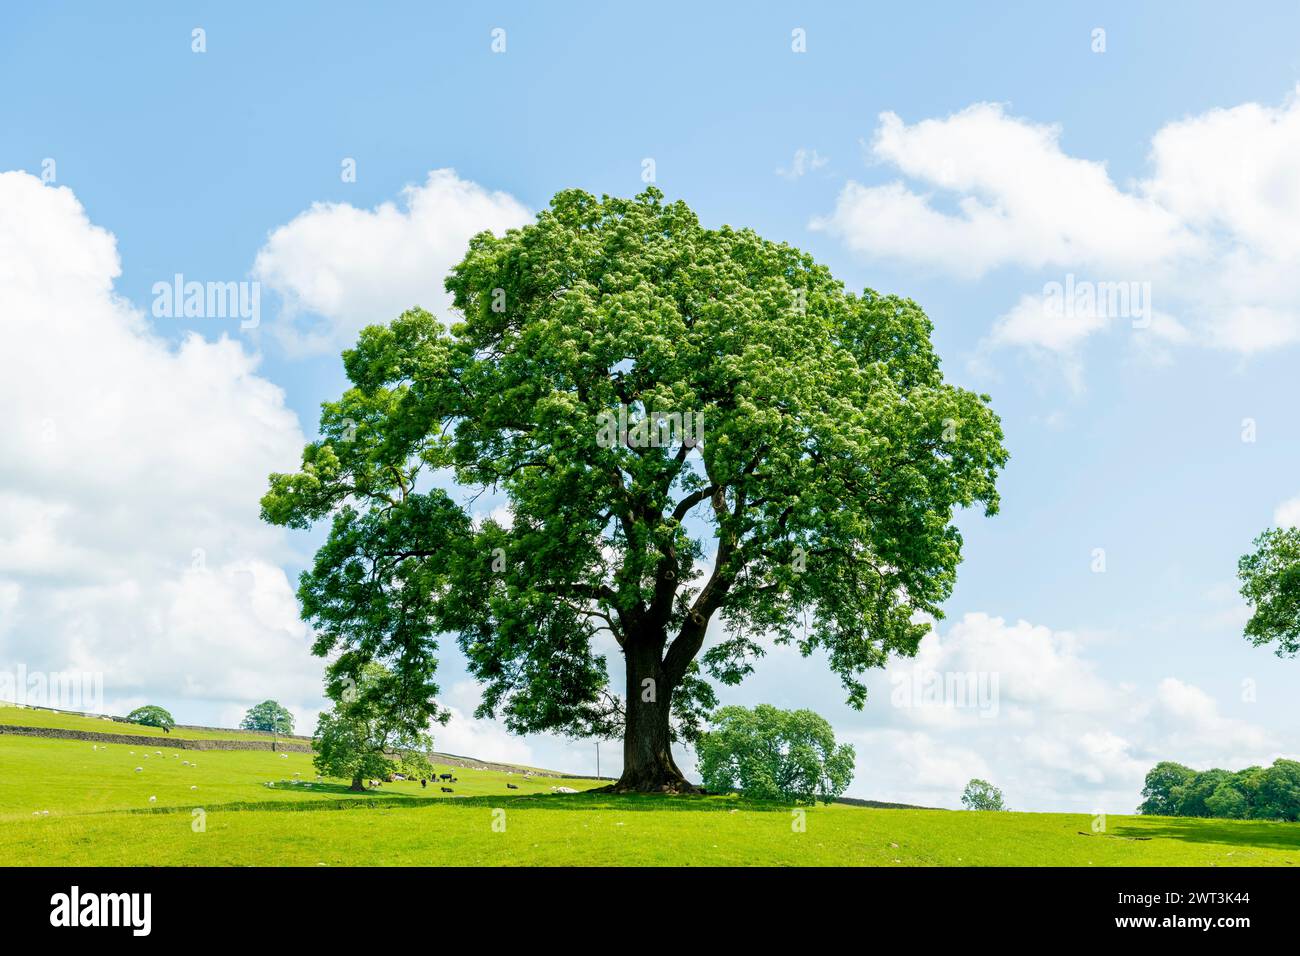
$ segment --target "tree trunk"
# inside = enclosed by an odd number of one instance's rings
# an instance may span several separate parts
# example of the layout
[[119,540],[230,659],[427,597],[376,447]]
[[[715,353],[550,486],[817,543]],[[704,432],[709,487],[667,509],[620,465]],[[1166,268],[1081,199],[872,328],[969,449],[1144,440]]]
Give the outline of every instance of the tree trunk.
[[654,642],[631,642],[625,650],[627,677],[623,772],[620,778],[609,790],[613,792],[659,792],[670,793],[699,792],[686,779],[674,762],[671,751],[670,710],[672,687],[665,678],[658,648]]
[[359,775],[353,778],[351,782],[350,790],[355,791],[362,792],[364,791],[363,778]]

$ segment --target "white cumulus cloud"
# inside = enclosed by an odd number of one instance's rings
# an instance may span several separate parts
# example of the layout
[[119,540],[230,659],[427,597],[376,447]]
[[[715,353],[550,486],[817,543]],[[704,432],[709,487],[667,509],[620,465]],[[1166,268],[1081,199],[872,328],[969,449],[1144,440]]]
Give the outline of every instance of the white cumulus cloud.
[[306,700],[319,696],[319,669],[281,562],[288,554],[282,533],[259,522],[258,505],[269,472],[293,467],[305,438],[280,389],[256,373],[257,358],[228,337],[211,342],[193,333],[175,347],[154,334],[144,316],[113,290],[120,266],[113,234],[92,223],[70,189],[48,187],[26,172],[0,173],[0,316],[5,338],[0,360],[0,400],[7,422],[0,439],[0,668],[103,673],[105,699]]
[[451,168],[430,171],[425,183],[404,188],[400,203],[385,202],[370,211],[344,203],[318,203],[273,231],[257,255],[252,274],[268,289],[282,296],[283,310],[275,329],[281,340],[292,352],[309,353],[335,350],[354,344],[357,332],[365,325],[388,322],[417,304],[446,319],[450,301],[443,284],[449,269],[463,258],[471,236],[486,230],[500,233],[531,221],[531,212],[505,192],[491,192],[458,176]]
[[[1070,154],[1061,144],[1062,129],[1011,115],[1001,104],[978,103],[952,115],[908,124],[891,111],[881,114],[871,148],[873,160],[903,177],[877,185],[847,182],[832,212],[811,222],[866,257],[899,261],[973,280],[999,268],[1015,268],[1057,278],[1073,271],[1089,282],[1149,282],[1158,308],[1137,338],[1150,352],[1152,338],[1162,346],[1190,342],[1247,355],[1300,343],[1300,289],[1294,281],[1300,257],[1300,97],[1294,93],[1278,106],[1248,103],[1169,122],[1152,135],[1148,177],[1134,183],[1118,184],[1102,162]],[[1111,326],[1114,316],[1099,308],[1061,318],[1033,291],[998,319],[988,341],[1074,356],[1087,339]]]

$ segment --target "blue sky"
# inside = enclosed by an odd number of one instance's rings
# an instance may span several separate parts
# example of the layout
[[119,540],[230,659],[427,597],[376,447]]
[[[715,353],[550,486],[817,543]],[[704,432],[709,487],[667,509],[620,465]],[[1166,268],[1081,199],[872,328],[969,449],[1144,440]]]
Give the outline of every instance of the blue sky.
[[[164,4],[110,11],[91,4],[55,4],[0,13],[0,171],[55,172],[38,193],[16,175],[0,191],[0,227],[19,275],[0,321],[14,324],[0,358],[19,422],[0,462],[0,631],[0,666],[102,669],[110,703],[162,700],[191,721],[228,720],[265,695],[279,697],[310,721],[319,669],[292,618],[291,583],[317,539],[258,528],[255,502],[270,468],[290,468],[320,404],[344,387],[337,351],[362,322],[391,320],[403,294],[437,310],[438,273],[467,230],[517,222],[565,187],[628,195],[642,189],[643,160],[653,158],[657,185],[712,224],[732,223],[808,249],[847,283],[914,297],[935,321],[934,341],[952,381],[992,394],[1011,452],[998,517],[961,516],[967,558],[927,661],[1002,674],[998,717],[891,706],[889,674],[876,675],[866,712],[853,713],[824,667],[777,652],[728,701],[816,707],[859,749],[854,795],[953,806],[967,777],[989,774],[1017,808],[1130,810],[1155,759],[1236,766],[1300,750],[1292,709],[1300,668],[1244,641],[1234,562],[1264,527],[1300,514],[1300,425],[1295,418],[1300,295],[1290,287],[1300,255],[1299,8],[1262,4],[1248,16],[1216,4],[1008,4],[993,12],[950,3],[884,9],[834,4],[485,5],[468,12],[431,4]],[[467,718],[474,694],[450,646],[441,679],[460,715],[440,746],[590,770],[592,747],[541,738],[519,741]],[[1104,314],[1044,332],[1042,289],[1066,278],[1149,283],[1157,320],[1146,330]],[[153,285],[178,273],[202,281],[261,281],[262,321],[252,332],[226,320],[153,318]],[[49,420],[60,426],[50,458],[24,444]],[[94,234],[112,233],[120,276]],[[305,327],[327,330],[327,348],[303,340]],[[227,577],[227,585],[192,580],[196,569]],[[341,181],[343,159],[356,159],[356,182]],[[206,53],[191,51],[194,28],[206,30]],[[505,29],[506,52],[492,52],[492,29]],[[806,30],[806,53],[791,50],[793,29]]]

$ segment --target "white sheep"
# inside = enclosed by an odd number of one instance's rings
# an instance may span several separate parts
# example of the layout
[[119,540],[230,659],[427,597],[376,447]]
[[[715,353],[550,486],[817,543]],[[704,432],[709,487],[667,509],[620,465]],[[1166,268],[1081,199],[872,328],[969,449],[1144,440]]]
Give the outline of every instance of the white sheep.
[[135,768],[135,772],[139,773],[143,770],[142,766],[138,766]]
[[198,789],[196,785],[191,785],[190,789],[193,791],[197,790]]
[[157,799],[156,796],[151,795],[149,798],[149,802],[151,803],[155,803]]

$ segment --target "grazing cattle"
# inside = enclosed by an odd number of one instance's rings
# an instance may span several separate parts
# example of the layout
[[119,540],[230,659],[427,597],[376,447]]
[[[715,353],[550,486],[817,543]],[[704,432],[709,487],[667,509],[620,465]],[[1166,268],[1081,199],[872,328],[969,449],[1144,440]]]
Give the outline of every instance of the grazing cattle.
[[420,783],[422,788],[427,788],[427,779],[423,778],[420,781]]
[[446,786],[441,786],[440,790],[445,793],[454,793],[454,789]]
[[453,775],[450,773],[443,773],[439,775],[438,779],[444,781],[450,781],[453,779]]
[[506,782],[506,788],[515,790],[519,789],[518,785],[512,783]]

